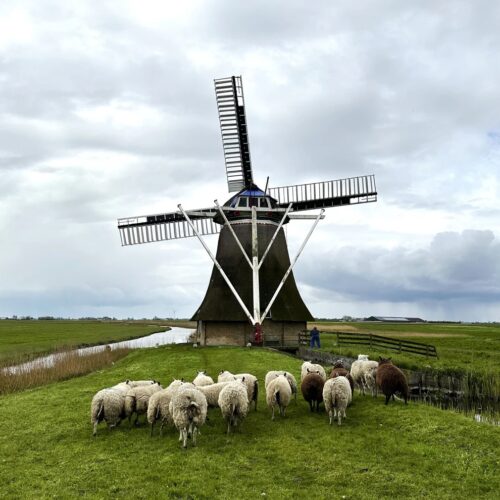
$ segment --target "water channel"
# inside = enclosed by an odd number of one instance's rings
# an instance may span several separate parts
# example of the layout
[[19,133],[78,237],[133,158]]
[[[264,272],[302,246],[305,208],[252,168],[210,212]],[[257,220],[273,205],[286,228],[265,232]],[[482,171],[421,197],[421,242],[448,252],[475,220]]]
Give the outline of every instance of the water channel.
[[3,369],[13,374],[25,372],[38,368],[47,368],[53,366],[56,362],[61,360],[70,353],[77,353],[81,355],[93,354],[108,349],[131,348],[129,349],[158,347],[162,345],[187,343],[195,330],[186,328],[172,327],[168,330],[155,333],[147,336],[129,340],[106,344],[76,349],[71,351],[62,352],[40,357],[28,362]]

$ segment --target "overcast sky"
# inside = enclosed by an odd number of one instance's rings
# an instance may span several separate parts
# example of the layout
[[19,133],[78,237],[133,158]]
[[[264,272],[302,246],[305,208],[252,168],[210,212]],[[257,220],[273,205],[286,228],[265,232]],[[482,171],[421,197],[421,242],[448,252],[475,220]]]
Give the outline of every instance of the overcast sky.
[[[295,268],[298,286],[313,315],[323,317],[384,315],[417,316],[433,320],[500,321],[500,63],[500,4],[484,1],[414,2],[182,1],[121,0],[98,2],[34,0],[2,0],[0,12],[0,315],[120,316],[191,316],[205,294],[212,264],[196,238],[121,248],[116,218],[171,211],[181,202],[185,208],[204,207],[229,198],[212,79],[233,75],[243,75],[254,179],[263,187],[269,174],[271,187],[375,173],[379,195],[378,203],[328,209]],[[293,257],[312,222],[295,220],[286,230]],[[206,237],[215,250],[217,236]]]

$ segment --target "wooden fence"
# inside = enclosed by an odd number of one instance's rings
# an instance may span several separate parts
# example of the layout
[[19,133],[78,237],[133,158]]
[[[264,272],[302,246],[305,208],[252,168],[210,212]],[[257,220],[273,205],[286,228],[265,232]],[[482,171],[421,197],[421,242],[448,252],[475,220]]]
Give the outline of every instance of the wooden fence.
[[438,358],[438,355],[435,346],[416,342],[386,337],[369,333],[370,334],[346,332],[331,332],[337,335],[337,345],[364,345],[368,346],[372,349],[393,350],[400,352],[404,352]]

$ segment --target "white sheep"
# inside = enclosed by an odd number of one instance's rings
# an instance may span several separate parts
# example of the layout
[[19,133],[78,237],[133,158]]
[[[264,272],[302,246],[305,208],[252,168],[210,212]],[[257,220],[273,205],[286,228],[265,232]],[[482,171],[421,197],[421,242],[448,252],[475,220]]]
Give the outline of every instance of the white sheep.
[[112,387],[100,390],[94,396],[91,403],[91,423],[93,426],[93,435],[96,436],[98,423],[105,420],[109,428],[112,428],[119,424],[125,416],[124,411],[125,396],[130,388],[128,382],[122,382]]
[[199,429],[206,421],[207,411],[207,401],[205,396],[196,387],[185,387],[181,386],[177,391],[170,402],[169,409],[174,424],[180,434],[179,439],[182,443],[183,448],[187,448],[187,441],[188,437],[192,437],[193,445],[196,446],[196,440]]
[[153,380],[142,380],[134,381],[128,380],[127,382],[130,388],[134,388],[139,386],[150,385],[157,383],[157,381]]
[[374,398],[377,394],[376,374],[378,366],[378,362],[371,360],[365,360],[362,365],[362,378],[364,387],[371,392],[371,393]]
[[213,379],[209,376],[207,375],[205,371],[198,371],[197,375],[193,381],[194,386],[204,386],[214,384],[214,383]]
[[346,417],[346,409],[352,400],[352,393],[349,381],[344,375],[327,380],[323,388],[323,398],[325,409],[329,416],[329,422],[331,426],[333,418],[338,418],[338,425],[341,425],[341,419]]
[[162,431],[165,424],[169,424],[171,421],[171,417],[169,407],[170,402],[173,396],[179,387],[185,383],[181,380],[174,380],[168,387],[152,394],[149,400],[147,412],[147,419],[151,427],[151,434],[152,436],[155,423],[159,420],[161,420],[160,432],[160,436],[162,435]]
[[218,401],[218,404],[221,410],[222,416],[227,423],[227,433],[230,434],[231,427],[235,427],[247,416],[249,404],[247,388],[243,379],[239,379],[229,383],[221,390]]
[[158,382],[153,384],[137,386],[129,390],[126,394],[125,399],[124,412],[126,416],[131,422],[131,417],[135,412],[136,416],[134,426],[138,421],[139,415],[147,413],[149,400],[152,394],[162,389],[162,386]]
[[266,373],[265,382],[265,386],[266,390],[270,381],[280,375],[284,375],[287,379],[290,385],[291,391],[295,398],[295,401],[297,401],[297,395],[298,389],[297,382],[294,376],[290,372],[282,371],[270,371]]
[[269,408],[272,409],[272,421],[274,418],[275,406],[279,407],[280,414],[284,417],[286,412],[286,409],[290,402],[292,393],[291,387],[286,375],[280,375],[272,379],[266,387],[266,401]]
[[326,380],[326,373],[324,369],[321,365],[317,364],[314,364],[308,361],[305,361],[301,366],[301,382],[302,382],[305,376],[309,373],[316,373],[320,375],[323,379],[324,380]]
[[235,379],[244,380],[247,389],[248,399],[248,403],[254,402],[255,411],[257,410],[258,390],[258,382],[257,377],[251,374],[247,373],[233,374],[226,370],[224,370],[219,373],[218,378],[218,382],[225,382],[235,380]]
[[235,380],[235,376],[230,372],[226,370],[224,370],[220,372],[218,376],[218,382],[224,382],[233,381]]
[[352,363],[350,372],[353,380],[363,394],[365,394],[365,389],[370,390],[373,396],[375,393],[376,387],[375,389],[374,371],[378,366],[378,362],[369,360],[367,355],[359,354],[357,359]]
[[201,386],[196,387],[204,394],[207,399],[207,403],[209,407],[218,407],[219,405],[218,401],[220,393],[223,387],[225,387],[229,382],[219,382],[211,385]]

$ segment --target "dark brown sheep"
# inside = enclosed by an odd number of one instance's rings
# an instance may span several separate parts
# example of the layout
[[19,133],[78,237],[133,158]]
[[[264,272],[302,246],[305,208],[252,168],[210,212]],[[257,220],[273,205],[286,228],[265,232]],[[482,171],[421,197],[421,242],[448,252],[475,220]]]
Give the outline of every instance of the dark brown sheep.
[[402,394],[406,405],[409,395],[409,390],[406,378],[403,372],[397,367],[392,364],[391,358],[385,358],[379,357],[379,365],[376,372],[376,383],[385,396],[386,398],[385,404],[387,405],[391,396],[398,392]]
[[349,371],[345,369],[342,363],[343,362],[337,361],[334,365],[330,373],[329,378],[335,378],[339,376],[345,376],[348,380],[351,387],[352,394],[354,394],[354,382],[352,377]]
[[304,398],[309,404],[311,411],[319,411],[319,405],[323,400],[323,391],[324,381],[322,377],[317,373],[312,373],[308,372],[304,378],[301,384],[301,391]]

